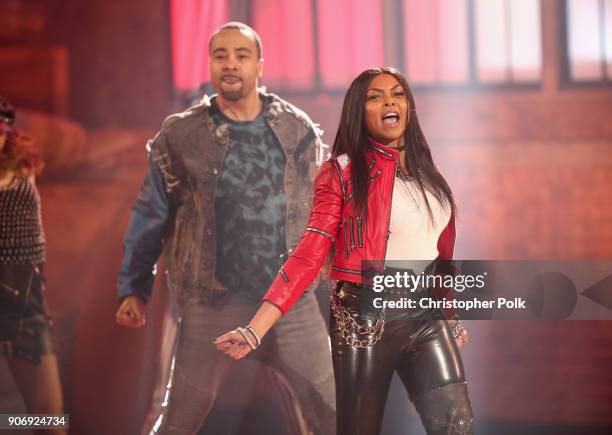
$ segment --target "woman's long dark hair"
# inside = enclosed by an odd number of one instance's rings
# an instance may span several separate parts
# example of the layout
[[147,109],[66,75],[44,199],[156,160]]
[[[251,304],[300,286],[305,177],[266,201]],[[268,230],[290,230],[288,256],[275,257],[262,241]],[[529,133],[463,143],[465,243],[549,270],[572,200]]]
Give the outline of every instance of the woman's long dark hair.
[[429,147],[418,121],[414,97],[406,80],[399,71],[393,68],[374,68],[363,71],[351,84],[345,96],[342,110],[341,119],[332,149],[332,157],[337,157],[346,153],[350,159],[353,191],[353,197],[356,207],[363,215],[367,217],[368,174],[368,164],[365,151],[368,144],[369,133],[366,127],[364,112],[368,87],[373,78],[381,74],[388,74],[394,76],[403,87],[409,101],[410,118],[404,134],[405,152],[405,166],[411,175],[415,177],[425,200],[432,223],[434,218],[425,190],[429,191],[443,206],[450,206],[452,212],[456,214],[456,206],[451,189],[437,168],[433,161]]

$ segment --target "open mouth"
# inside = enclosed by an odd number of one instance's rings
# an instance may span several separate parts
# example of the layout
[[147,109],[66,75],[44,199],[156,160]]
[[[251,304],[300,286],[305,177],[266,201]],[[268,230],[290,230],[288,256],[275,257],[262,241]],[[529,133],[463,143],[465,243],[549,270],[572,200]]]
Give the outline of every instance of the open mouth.
[[240,82],[241,80],[239,77],[227,75],[228,76],[223,76],[221,80],[224,83],[230,84],[234,84]]
[[383,125],[388,128],[392,128],[397,126],[399,123],[400,117],[398,112],[392,111],[391,112],[383,113],[382,120]]

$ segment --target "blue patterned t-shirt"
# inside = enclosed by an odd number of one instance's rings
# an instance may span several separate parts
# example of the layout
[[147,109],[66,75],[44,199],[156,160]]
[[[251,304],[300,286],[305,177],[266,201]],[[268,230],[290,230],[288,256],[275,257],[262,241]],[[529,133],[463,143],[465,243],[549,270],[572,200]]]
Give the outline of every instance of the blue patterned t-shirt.
[[284,189],[284,171],[286,159],[280,143],[264,118],[265,108],[255,120],[244,122],[233,121],[222,114],[214,102],[210,113],[217,124],[227,124],[229,128],[229,143],[215,192],[216,236],[217,244],[216,278],[227,288],[248,298],[258,300],[265,294],[286,258],[285,220],[286,204]]

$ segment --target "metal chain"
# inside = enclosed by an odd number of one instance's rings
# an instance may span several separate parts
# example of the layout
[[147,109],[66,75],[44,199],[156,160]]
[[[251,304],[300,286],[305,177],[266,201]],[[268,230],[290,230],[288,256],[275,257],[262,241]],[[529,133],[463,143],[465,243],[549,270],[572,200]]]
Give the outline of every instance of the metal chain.
[[396,177],[405,182],[409,182],[415,180],[416,178],[415,176],[407,174],[409,173],[400,167],[400,165],[397,165],[396,170]]
[[466,331],[463,325],[459,320],[452,319],[447,321],[450,327],[451,331],[452,334],[455,339],[459,339],[460,337],[466,333]]
[[[379,341],[384,331],[384,312],[376,321],[373,326],[365,326],[358,324],[345,307],[340,304],[335,293],[336,284],[330,287],[330,303],[331,309],[341,333],[341,335],[348,345],[358,348],[364,348],[371,347]],[[361,335],[370,335],[370,337],[364,338],[355,338],[352,334]]]

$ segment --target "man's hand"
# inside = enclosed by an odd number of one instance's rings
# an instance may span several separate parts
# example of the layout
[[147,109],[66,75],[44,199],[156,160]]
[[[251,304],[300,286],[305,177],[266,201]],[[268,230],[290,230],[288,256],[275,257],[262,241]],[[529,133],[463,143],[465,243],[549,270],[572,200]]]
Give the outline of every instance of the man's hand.
[[129,296],[124,299],[116,313],[116,321],[119,325],[136,328],[141,327],[145,325],[145,318],[144,303],[140,297],[136,296]]

